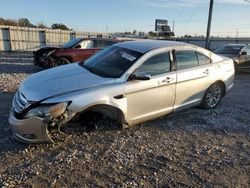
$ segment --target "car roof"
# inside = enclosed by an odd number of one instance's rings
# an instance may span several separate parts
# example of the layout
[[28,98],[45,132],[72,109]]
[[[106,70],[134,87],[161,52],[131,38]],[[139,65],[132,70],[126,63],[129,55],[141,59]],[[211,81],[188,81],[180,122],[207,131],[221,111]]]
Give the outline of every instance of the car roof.
[[[145,53],[152,50],[156,49],[169,47],[180,46],[189,45],[189,44],[173,41],[169,41],[151,40],[143,40],[139,41],[133,41],[118,43],[114,45],[120,47],[125,48],[136,51],[143,53]],[[190,46],[192,46],[191,44]]]
[[119,40],[115,38],[109,38],[95,37],[86,37],[82,38],[78,38],[76,39],[85,40],[98,40],[107,41],[111,41],[118,42],[123,40]]
[[235,47],[233,46],[238,46],[242,47],[248,45],[246,44],[227,44],[223,46],[230,46]]

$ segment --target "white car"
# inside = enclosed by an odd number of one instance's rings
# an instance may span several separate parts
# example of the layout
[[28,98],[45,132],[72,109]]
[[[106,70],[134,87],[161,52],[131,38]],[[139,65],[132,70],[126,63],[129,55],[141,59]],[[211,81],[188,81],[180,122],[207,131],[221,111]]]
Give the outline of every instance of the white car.
[[89,59],[85,62],[76,63],[54,68],[34,74],[26,79],[21,85],[13,100],[13,105],[9,120],[11,127],[16,138],[20,141],[29,143],[52,142],[49,132],[54,129],[60,129],[61,124],[65,124],[73,118],[90,111],[96,111],[115,120],[126,127],[174,112],[195,106],[200,106],[207,109],[215,108],[230,89],[232,88],[234,79],[234,65],[231,59],[221,57],[205,49],[193,45],[177,42],[144,40],[146,41],[138,41],[119,43],[112,46],[100,52]]

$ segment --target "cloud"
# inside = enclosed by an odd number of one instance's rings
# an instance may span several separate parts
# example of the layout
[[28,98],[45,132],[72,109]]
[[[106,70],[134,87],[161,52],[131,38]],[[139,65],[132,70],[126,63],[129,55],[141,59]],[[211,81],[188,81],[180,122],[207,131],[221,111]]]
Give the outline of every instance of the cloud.
[[[184,7],[182,6],[190,7],[194,7],[203,5],[207,5],[209,4],[209,0],[152,0],[137,0],[137,4],[138,3],[148,6],[155,7],[160,7],[164,8],[169,7]],[[214,3],[219,4],[237,4],[235,5],[246,4],[244,5],[249,4],[250,6],[250,0],[215,0]]]

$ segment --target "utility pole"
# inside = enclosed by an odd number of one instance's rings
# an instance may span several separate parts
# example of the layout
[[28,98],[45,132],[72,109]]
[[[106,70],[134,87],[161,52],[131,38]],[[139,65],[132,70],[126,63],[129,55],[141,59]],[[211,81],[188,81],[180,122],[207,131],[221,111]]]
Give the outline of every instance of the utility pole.
[[174,29],[175,25],[175,21],[173,21],[172,30],[173,33],[175,29],[175,27]]
[[238,42],[239,31],[237,29],[236,36],[236,45]]
[[239,30],[237,30],[236,33],[236,39],[238,39],[239,35]]
[[210,0],[209,12],[208,21],[207,29],[206,40],[205,48],[208,49],[210,48],[210,38],[211,24],[212,18],[213,6],[214,0]]

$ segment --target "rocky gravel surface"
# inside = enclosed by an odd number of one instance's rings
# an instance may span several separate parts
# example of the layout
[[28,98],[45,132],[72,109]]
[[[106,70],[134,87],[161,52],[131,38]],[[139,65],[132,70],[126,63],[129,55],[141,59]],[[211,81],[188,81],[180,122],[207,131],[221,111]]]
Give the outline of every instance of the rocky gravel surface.
[[19,86],[22,81],[29,75],[33,73],[41,70],[41,68],[33,66],[33,57],[26,54],[16,54],[8,56],[8,55],[9,54],[1,52],[3,53],[0,53],[0,93],[3,92],[15,92],[16,90]]
[[29,62],[5,63],[1,62],[0,68],[0,187],[250,187],[250,82],[250,74],[240,74],[236,76],[235,85],[233,89],[223,100],[221,104],[217,109],[208,111],[197,108],[190,109],[182,112],[162,117],[125,130],[93,131],[75,131],[65,134],[57,135],[59,141],[54,144],[30,145],[22,144],[14,140],[7,122],[13,94],[22,80],[29,75],[39,70]]

